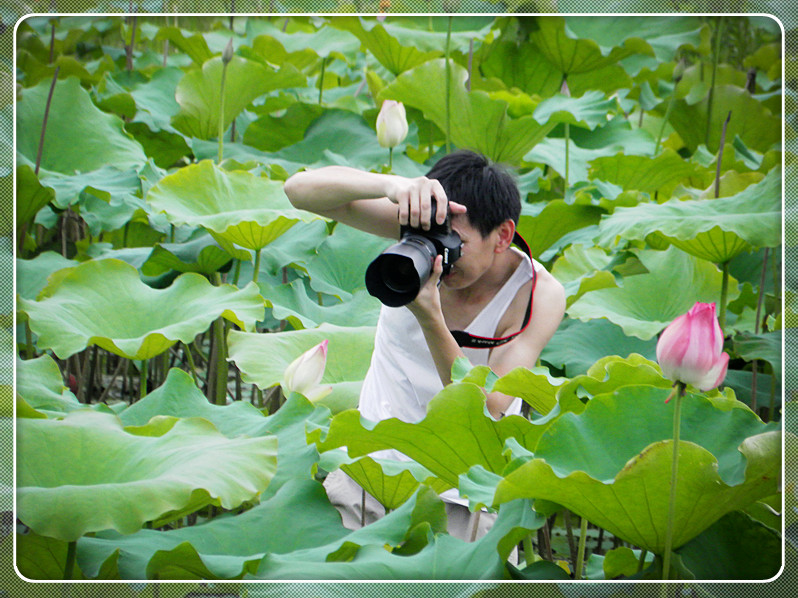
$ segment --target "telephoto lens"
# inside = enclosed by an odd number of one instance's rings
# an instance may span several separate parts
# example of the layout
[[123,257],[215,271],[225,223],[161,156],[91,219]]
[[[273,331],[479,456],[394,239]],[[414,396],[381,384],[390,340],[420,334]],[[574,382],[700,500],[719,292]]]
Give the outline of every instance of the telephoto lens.
[[[401,226],[401,240],[387,249],[370,263],[366,271],[365,281],[368,292],[388,307],[401,307],[413,301],[422,287],[429,278],[437,255],[443,255],[443,274],[449,273],[453,263],[460,257],[461,247],[461,240],[458,234],[451,230],[449,214],[442,225],[433,224],[429,231],[408,226]],[[431,219],[434,223],[435,213],[435,205],[433,202]]]

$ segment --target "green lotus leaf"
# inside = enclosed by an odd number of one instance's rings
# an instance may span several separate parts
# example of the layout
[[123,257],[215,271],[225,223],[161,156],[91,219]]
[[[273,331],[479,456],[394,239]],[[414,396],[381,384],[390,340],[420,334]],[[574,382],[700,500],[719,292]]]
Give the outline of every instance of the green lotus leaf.
[[726,262],[743,251],[761,247],[775,247],[781,243],[781,175],[775,168],[760,182],[750,186],[733,196],[709,200],[671,200],[663,204],[645,203],[632,208],[619,208],[613,214],[602,219],[598,241],[600,245],[609,246],[620,236],[626,239],[643,239],[653,233],[658,233],[674,245],[691,254],[718,263]]
[[[206,60],[201,69],[189,71],[178,84],[175,97],[181,109],[172,119],[173,126],[184,134],[202,139],[218,138],[221,95],[221,85],[223,66],[221,56]],[[228,65],[225,75],[223,129],[226,130],[235,117],[255,99],[275,89],[305,85],[305,77],[290,65],[278,71],[235,55]]]
[[177,368],[172,368],[169,372],[164,383],[142,399],[119,413],[120,422],[130,431],[135,426],[145,426],[154,418],[202,418],[212,422],[221,433],[231,438],[246,436],[250,437],[275,436],[278,442],[277,469],[268,488],[262,493],[261,498],[273,495],[288,479],[309,478],[319,457],[315,447],[306,443],[304,427],[326,425],[330,413],[323,407],[315,406],[296,394],[289,397],[276,413],[266,417],[257,408],[246,402],[237,401],[224,406],[212,405],[196,385],[190,375]]
[[71,411],[88,408],[88,405],[81,404],[74,395],[64,384],[61,372],[53,358],[45,354],[40,357],[28,360],[17,359],[16,366],[16,390],[18,398],[24,401],[30,407],[40,413],[53,417],[59,417]]
[[147,201],[155,211],[165,212],[170,223],[177,225],[204,226],[221,244],[231,243],[253,250],[261,249],[291,228],[296,222],[306,222],[322,218],[308,212],[294,209],[283,192],[281,183],[240,171],[226,172],[215,165],[212,161],[205,160],[181,169],[158,182],[147,194]]
[[365,287],[365,272],[370,262],[393,242],[390,240],[366,233],[345,225],[338,224],[333,231],[317,249],[317,256],[306,264],[306,270],[310,277],[310,286],[316,291],[332,295],[344,300],[351,298],[354,292]]
[[595,206],[575,205],[569,205],[565,201],[557,199],[542,203],[542,208],[538,213],[536,205],[532,208],[527,204],[522,211],[518,225],[518,232],[529,244],[533,256],[540,256],[555,243],[569,233],[596,224],[600,221],[603,210]]
[[485,395],[478,386],[468,383],[456,383],[446,387],[429,403],[426,417],[418,423],[409,423],[393,418],[374,423],[363,419],[357,410],[344,411],[332,418],[329,429],[323,436],[321,430],[313,432],[309,437],[315,441],[321,452],[345,446],[350,457],[359,457],[382,449],[395,449],[419,463],[451,486],[457,486],[457,477],[473,465],[480,464],[490,471],[500,472],[506,464],[504,453],[504,441],[513,436],[525,445],[533,444],[545,426],[531,423],[519,416],[509,416],[497,421],[486,414]]
[[[614,145],[615,144],[597,148],[593,147],[587,148],[576,144],[572,138],[568,151],[568,162],[569,184],[588,180],[589,164],[596,158],[614,155],[623,149]],[[523,158],[526,162],[545,164],[552,168],[564,178],[566,169],[565,138],[547,137],[532,148]]]
[[[313,480],[293,480],[272,498],[235,517],[218,518],[201,525],[164,532],[145,530],[126,537],[110,532],[103,532],[92,538],[81,538],[78,548],[78,563],[87,575],[95,577],[103,570],[115,570],[123,579],[235,579],[254,574],[264,557],[284,555],[290,559],[305,561],[339,561],[347,569],[345,561],[358,553],[361,547],[399,546],[417,525],[438,531],[444,525],[445,515],[443,505],[429,489],[420,492],[400,508],[365,528],[351,531],[342,526],[340,515],[330,504],[321,485]],[[305,575],[314,571],[312,566]]]
[[388,510],[394,510],[406,502],[416,491],[421,483],[430,487],[439,494],[451,487],[420,465],[412,461],[396,461],[384,459],[374,459],[368,456],[355,459],[348,457],[344,450],[331,450],[323,453],[319,465],[328,472],[340,468]]
[[529,95],[538,95],[542,97],[550,97],[561,90],[563,73],[542,56],[540,50],[533,44],[520,44],[499,39],[490,44],[487,48],[483,50],[484,56],[481,63],[480,69],[485,77],[494,77],[500,80],[509,88],[517,88]]
[[574,244],[564,250],[555,262],[551,270],[552,275],[562,284],[565,290],[568,306],[587,292],[604,288],[611,288],[617,286],[614,275],[607,269],[611,266],[613,259],[607,252],[598,247],[588,247],[582,244]]
[[[601,45],[597,40],[585,38],[579,39],[570,27],[586,28],[585,19],[548,16],[536,19],[537,29],[530,33],[530,39],[540,50],[545,57],[562,72],[567,74],[588,72],[613,64],[635,53],[654,55],[651,46],[643,39],[632,37],[634,31],[621,19],[599,18],[596,27],[590,28],[590,33],[606,45]],[[614,32],[618,35],[610,40],[609,31]]]
[[[671,405],[664,402],[670,390],[641,386],[628,386],[613,393],[593,397],[582,414],[566,414],[553,423],[540,439],[533,458],[507,475],[497,486],[495,505],[522,497],[550,500],[566,507],[626,541],[658,554],[663,552],[668,510],[670,469],[673,451]],[[766,425],[747,409],[720,409],[703,396],[688,394],[683,400],[673,547],[678,548],[699,534],[724,515],[775,492],[779,478],[781,434],[773,424]]]
[[263,389],[279,384],[288,365],[301,354],[326,339],[329,341],[325,372],[320,383],[333,385],[333,394],[321,401],[326,405],[331,397],[337,402],[343,401],[356,403],[360,385],[368,369],[373,349],[374,327],[341,327],[327,324],[323,324],[317,328],[269,334],[257,334],[231,330],[228,334],[228,358],[242,371],[242,379]]
[[422,550],[411,555],[392,553],[377,545],[364,546],[349,558],[331,559],[316,551],[297,554],[269,554],[261,561],[257,573],[250,578],[268,580],[280,579],[375,580],[456,580],[503,579],[505,575],[505,562],[512,549],[531,530],[538,529],[542,523],[526,501],[518,501],[502,507],[495,522],[486,535],[474,542],[466,542],[445,534],[436,535]]
[[190,56],[194,63],[201,65],[211,58],[213,54],[202,34],[192,34],[175,26],[166,26],[160,28],[157,33],[155,39],[161,41],[165,40],[172,44],[181,51]]
[[204,234],[193,235],[193,239],[180,243],[159,243],[155,245],[147,259],[141,266],[142,275],[157,276],[172,270],[179,272],[194,272],[206,275],[211,275],[227,264],[232,258],[211,236],[203,231]]
[[112,197],[129,199],[141,190],[141,180],[137,170],[133,168],[122,170],[113,165],[106,164],[92,171],[70,174],[41,170],[39,175],[41,183],[55,191],[55,196],[53,203],[57,208],[62,209],[80,202],[84,192],[92,192],[107,199]]
[[17,168],[15,204],[16,208],[16,221],[18,229],[31,222],[39,210],[50,203],[55,197],[55,192],[49,187],[42,186],[33,170],[30,166],[23,164]]
[[263,313],[263,300],[252,283],[240,290],[230,285],[213,286],[200,275],[189,273],[179,276],[171,286],[165,289],[153,289],[141,282],[135,268],[114,258],[86,262],[76,267],[60,271],[58,277],[50,280],[37,301],[20,299],[20,307],[29,317],[31,329],[37,334],[39,347],[52,349],[58,357],[63,359],[87,347],[95,344],[118,355],[132,359],[148,359],[163,352],[177,341],[192,342],[195,336],[208,328],[213,320],[223,316],[243,329],[252,329]]
[[[621,327],[625,334],[645,340],[651,339],[677,317],[687,312],[697,302],[719,302],[722,273],[710,262],[691,256],[674,247],[664,251],[644,250],[637,254],[649,273],[625,277],[623,287],[600,289],[586,293],[566,310],[570,317],[586,321],[597,318],[605,318]],[[730,301],[740,293],[733,278],[729,287]]]
[[589,91],[579,97],[571,97],[558,94],[541,102],[535,110],[534,114],[539,123],[544,124],[556,116],[558,121],[593,130],[600,125],[606,124],[608,115],[612,112],[616,105],[615,99],[606,100],[603,93],[599,91]]
[[29,260],[17,259],[17,292],[20,297],[33,300],[47,284],[48,277],[55,272],[62,269],[78,265],[78,261],[65,258],[59,253],[52,251],[44,251],[34,258]]
[[[509,103],[501,99],[494,99],[484,91],[466,91],[464,84],[468,76],[467,70],[459,65],[451,65],[451,87],[450,110],[451,140],[455,146],[472,148],[499,162],[517,163],[526,154],[554,128],[556,122],[548,122],[542,125],[530,114],[513,119],[508,115]],[[397,100],[421,110],[426,118],[432,121],[442,130],[446,130],[446,105],[440,99],[446,97],[446,77],[445,60],[432,60],[403,73],[392,83],[382,90],[381,97]]]
[[[56,84],[50,107],[41,164],[42,169],[68,174],[92,171],[111,163],[120,170],[140,167],[148,161],[141,146],[124,131],[123,121],[115,115],[106,114],[95,107],[87,91],[82,88],[78,79],[71,77]],[[47,80],[26,91],[17,107],[17,149],[31,163],[35,163],[38,150],[43,116],[51,82]]]
[[756,335],[748,333],[735,336],[734,341],[734,351],[741,357],[749,361],[756,359],[766,361],[771,365],[774,377],[779,380],[782,378],[783,346],[783,330],[777,330]]
[[139,530],[145,522],[211,504],[230,509],[254,498],[267,487],[276,467],[276,440],[272,437],[231,440],[219,433],[209,422],[198,419],[179,420],[162,436],[140,436],[127,433],[116,416],[86,411],[70,413],[62,420],[25,419],[18,421],[17,465],[17,505],[19,518],[37,533],[71,542],[87,533],[110,529],[126,534]]
[[269,62],[280,64],[288,62],[302,69],[298,61],[316,65],[319,58],[333,58],[354,64],[354,57],[360,48],[360,43],[354,35],[333,27],[339,20],[334,19],[324,26],[314,30],[285,32],[279,23],[260,20],[248,25],[249,36],[255,36],[252,45],[254,50],[264,56]]
[[269,152],[277,151],[287,146],[300,142],[309,126],[320,116],[324,113],[325,109],[317,104],[308,104],[296,102],[287,107],[284,114],[278,117],[267,113],[248,125],[244,133],[243,142],[262,151]]
[[[745,88],[732,85],[716,85],[712,97],[712,110],[711,121],[707,127],[709,93],[696,103],[690,103],[688,98],[675,100],[668,121],[692,153],[702,144],[706,145],[711,152],[717,152],[721,135],[725,128],[727,139],[733,139],[737,136],[751,149],[764,153],[781,142],[782,120],[771,112],[762,102],[750,94]],[[728,125],[724,127],[724,122],[731,112]],[[664,104],[659,108],[664,111]]]
[[320,305],[319,293],[312,293],[305,280],[296,280],[291,283],[275,286],[259,282],[260,293],[265,297],[267,306],[272,308],[272,316],[278,320],[286,320],[295,328],[313,328],[323,323],[346,326],[376,325],[381,304],[364,289],[355,290],[347,300],[330,303],[325,301]]
[[653,195],[657,193],[668,198],[679,183],[705,172],[699,165],[685,161],[673,150],[667,148],[654,158],[642,155],[629,155],[621,153],[614,156],[598,157],[590,162],[591,167],[589,174],[590,178],[603,180],[620,186],[625,190],[637,190]]

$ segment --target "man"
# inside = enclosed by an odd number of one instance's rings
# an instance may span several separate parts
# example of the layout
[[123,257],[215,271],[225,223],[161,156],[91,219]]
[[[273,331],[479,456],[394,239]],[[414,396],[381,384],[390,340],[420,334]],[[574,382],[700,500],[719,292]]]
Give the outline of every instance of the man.
[[[442,256],[436,258],[431,275],[413,302],[402,308],[381,307],[371,365],[362,388],[359,409],[366,419],[377,421],[393,417],[413,423],[425,417],[427,404],[451,379],[451,368],[456,358],[466,356],[473,365],[487,364],[499,377],[518,367],[532,368],[562,320],[565,307],[564,288],[538,263],[511,246],[521,209],[520,194],[511,174],[477,153],[459,151],[441,158],[425,177],[411,178],[334,166],[297,173],[286,181],[285,191],[293,205],[377,235],[398,240],[400,224],[429,230],[432,202],[436,202],[435,222],[442,225],[449,209],[452,228],[462,239],[461,256],[442,280]],[[468,540],[476,536],[467,527],[467,502],[459,498],[455,490],[443,494],[450,520],[450,533]],[[520,412],[521,400],[494,391],[486,396],[487,410],[494,419]],[[450,331],[459,330],[481,337],[503,338],[518,333],[511,341],[488,349],[461,348]],[[344,493],[350,481],[336,472],[326,484],[329,494]],[[361,507],[350,498],[340,499],[354,509]],[[523,324],[531,306],[532,312],[525,329]]]

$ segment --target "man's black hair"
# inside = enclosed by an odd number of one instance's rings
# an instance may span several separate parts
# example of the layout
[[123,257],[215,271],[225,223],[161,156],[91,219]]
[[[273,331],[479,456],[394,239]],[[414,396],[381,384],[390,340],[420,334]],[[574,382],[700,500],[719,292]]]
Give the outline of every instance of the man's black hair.
[[520,193],[513,177],[509,171],[480,154],[469,150],[458,150],[441,158],[426,175],[429,179],[437,179],[443,187],[449,200],[465,205],[469,222],[484,238],[503,222],[511,218],[517,225],[521,209]]

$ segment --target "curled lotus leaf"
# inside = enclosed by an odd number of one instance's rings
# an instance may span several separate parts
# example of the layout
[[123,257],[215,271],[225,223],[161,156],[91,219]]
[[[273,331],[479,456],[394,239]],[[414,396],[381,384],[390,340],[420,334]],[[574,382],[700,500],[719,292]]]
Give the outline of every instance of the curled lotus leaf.
[[142,282],[136,269],[118,259],[91,260],[73,268],[64,269],[53,275],[36,302],[20,298],[20,308],[28,315],[32,331],[37,334],[39,347],[51,349],[58,357],[63,359],[93,344],[118,355],[132,359],[148,359],[163,352],[178,341],[190,342],[216,319],[222,317],[245,329],[252,329],[264,312],[264,301],[253,282],[242,289],[229,285],[214,286],[199,274],[189,273],[181,275],[167,289],[153,289]]
[[138,531],[145,522],[164,520],[213,504],[230,509],[256,497],[268,486],[276,468],[277,441],[274,437],[228,439],[208,421],[197,418],[178,420],[164,434],[162,426],[137,430],[135,435],[125,430],[116,415],[77,410],[61,420],[45,419],[23,419],[18,422],[17,469],[17,505],[19,518],[36,533],[71,542],[90,532],[113,530],[126,534]]
[[[553,500],[623,539],[657,554],[662,554],[667,523],[670,472],[673,449],[671,422],[673,405],[664,403],[670,390],[643,386],[630,386],[592,399],[582,414],[568,413],[556,420],[543,434],[532,457],[497,483],[494,505],[519,498]],[[765,424],[749,409],[729,409],[699,395],[687,394],[683,400],[673,547],[677,548],[695,537],[727,513],[740,509],[776,492],[781,466],[781,434],[775,424]]]
[[201,226],[207,229],[223,247],[233,244],[252,250],[262,249],[300,221],[307,222],[322,218],[311,213],[293,208],[283,191],[281,182],[271,180],[243,171],[223,171],[209,159],[183,168],[159,181],[148,193],[147,201],[155,211],[165,213],[169,222],[175,225]]

